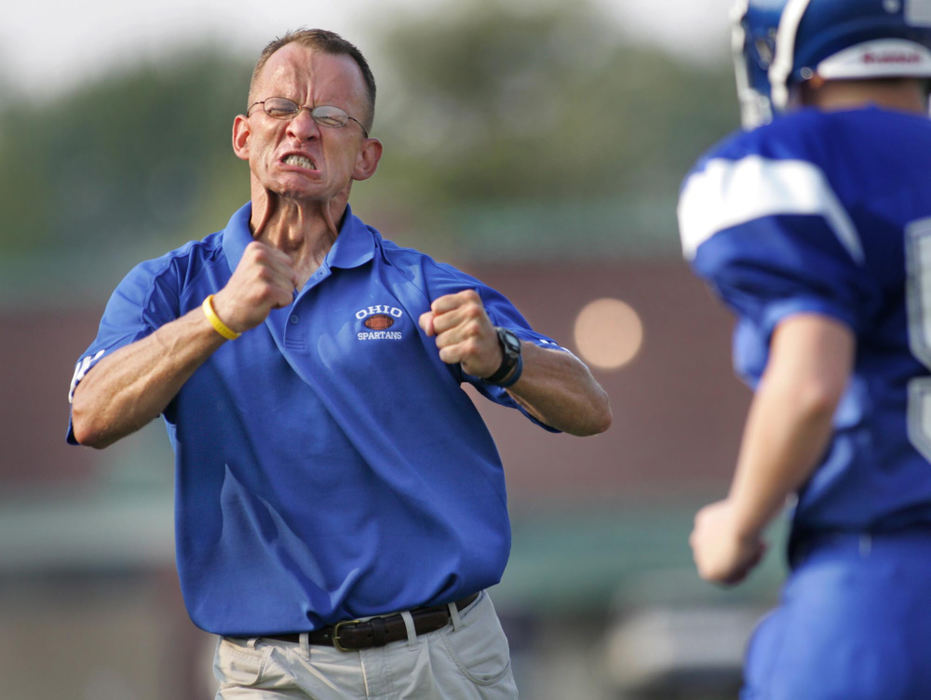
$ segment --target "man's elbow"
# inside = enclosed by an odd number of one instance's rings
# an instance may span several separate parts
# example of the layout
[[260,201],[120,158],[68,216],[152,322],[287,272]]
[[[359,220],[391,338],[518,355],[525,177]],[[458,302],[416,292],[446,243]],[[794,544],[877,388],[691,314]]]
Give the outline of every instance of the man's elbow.
[[99,412],[94,410],[79,398],[79,394],[76,394],[72,403],[71,418],[71,430],[74,440],[80,445],[99,449],[103,449],[117,440],[110,435],[105,421]]
[[106,439],[105,432],[102,428],[96,425],[94,421],[80,416],[77,411],[73,411],[72,416],[71,429],[73,438],[80,445],[100,449],[109,446],[114,441]]
[[596,435],[607,431],[610,427],[613,421],[613,415],[609,400],[606,394],[602,392],[602,394],[590,403],[589,408],[584,417],[574,428],[566,431],[574,435],[582,437]]
[[597,416],[597,420],[594,421],[590,435],[600,434],[608,430],[613,422],[613,414],[610,405],[606,398]]

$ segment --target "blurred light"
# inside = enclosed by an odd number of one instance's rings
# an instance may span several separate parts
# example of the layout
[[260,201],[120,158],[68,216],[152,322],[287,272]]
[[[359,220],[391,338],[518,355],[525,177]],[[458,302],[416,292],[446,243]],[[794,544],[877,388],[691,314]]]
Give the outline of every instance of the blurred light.
[[601,298],[588,303],[577,315],[574,327],[574,340],[583,359],[591,365],[599,369],[619,369],[635,358],[643,343],[643,327],[639,315],[631,306],[621,300],[610,298]]

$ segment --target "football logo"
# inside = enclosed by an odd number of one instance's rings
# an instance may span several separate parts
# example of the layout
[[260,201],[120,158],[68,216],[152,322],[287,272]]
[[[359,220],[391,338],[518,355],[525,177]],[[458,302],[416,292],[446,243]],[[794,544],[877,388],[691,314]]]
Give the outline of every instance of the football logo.
[[379,331],[388,330],[394,323],[394,319],[385,314],[376,314],[368,317],[364,321],[364,326],[372,330]]
[[358,310],[354,315],[367,330],[358,331],[356,338],[361,341],[375,340],[379,341],[386,340],[401,340],[403,335],[400,330],[388,331],[391,327],[395,325],[396,321],[402,318],[404,314],[403,310],[397,307],[379,304]]

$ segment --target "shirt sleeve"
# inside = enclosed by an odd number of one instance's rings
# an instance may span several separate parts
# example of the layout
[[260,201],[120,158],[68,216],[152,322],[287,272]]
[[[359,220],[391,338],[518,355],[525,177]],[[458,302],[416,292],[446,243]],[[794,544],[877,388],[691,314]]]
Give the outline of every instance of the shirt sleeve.
[[685,253],[695,271],[739,317],[734,338],[734,360],[737,371],[752,385],[764,369],[771,335],[778,323],[790,315],[808,312],[832,316],[858,333],[867,323],[875,295],[868,286],[859,234],[818,169],[810,163],[748,159],[732,163],[713,162],[687,180],[680,199],[679,220]]
[[[541,348],[569,352],[554,340],[535,331],[508,299],[492,288],[482,285],[477,289],[492,323],[511,330],[523,341],[532,343]],[[551,432],[560,432],[533,417],[511,397],[505,388],[487,382],[480,378],[463,373],[463,379],[471,384],[485,397],[499,404],[519,410],[533,422]]]

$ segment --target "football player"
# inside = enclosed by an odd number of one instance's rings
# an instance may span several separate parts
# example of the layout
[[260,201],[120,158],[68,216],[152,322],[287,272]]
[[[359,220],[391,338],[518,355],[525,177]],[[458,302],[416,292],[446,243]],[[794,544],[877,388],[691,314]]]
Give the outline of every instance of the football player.
[[853,698],[900,699],[931,698],[931,293],[931,122],[928,118],[928,90],[931,77],[931,0],[742,0],[735,9],[733,35],[743,127],[702,156],[682,185],[678,212],[684,255],[737,318],[733,349],[735,369],[755,390],[728,494],[697,512],[690,541],[699,575],[724,585],[739,583],[765,554],[764,528],[790,504],[789,571],[779,606],[756,627],[745,660],[743,697],[775,699]]

